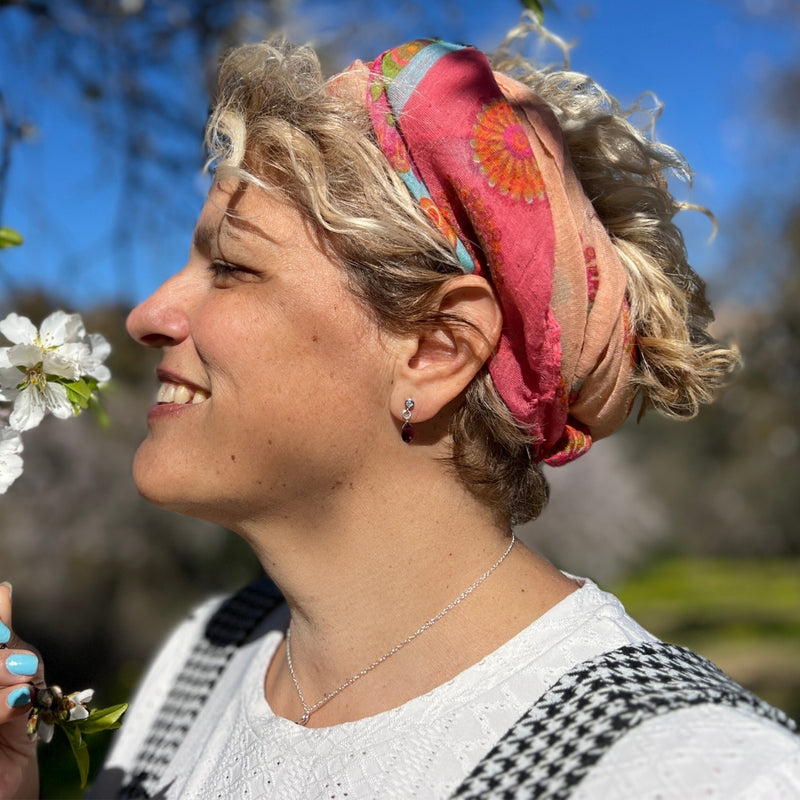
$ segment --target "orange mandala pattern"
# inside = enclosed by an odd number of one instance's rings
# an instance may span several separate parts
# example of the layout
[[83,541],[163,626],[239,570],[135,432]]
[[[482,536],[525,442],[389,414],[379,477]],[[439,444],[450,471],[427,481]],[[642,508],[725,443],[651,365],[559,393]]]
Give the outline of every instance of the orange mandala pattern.
[[457,239],[456,233],[452,226],[442,213],[438,206],[429,197],[421,197],[419,202],[422,209],[435,226],[445,237],[450,245],[454,248],[456,247]]
[[504,99],[497,99],[484,106],[473,129],[471,143],[474,153],[473,158],[487,178],[489,185],[515,200],[523,199],[530,204],[536,197],[544,196],[544,182],[533,153],[525,129],[513,110]]
[[385,77],[393,79],[401,72],[418,53],[432,42],[428,39],[419,39],[398,46],[387,52],[382,59],[381,68]]

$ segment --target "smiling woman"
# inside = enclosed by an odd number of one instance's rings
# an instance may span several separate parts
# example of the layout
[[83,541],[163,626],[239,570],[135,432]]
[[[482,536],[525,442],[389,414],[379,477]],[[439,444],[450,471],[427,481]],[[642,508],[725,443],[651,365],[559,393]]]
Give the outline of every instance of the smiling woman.
[[341,485],[364,486],[364,477],[374,473],[375,448],[364,448],[364,438],[385,448],[393,437],[385,424],[391,409],[391,347],[345,283],[342,270],[325,254],[298,210],[255,187],[240,187],[236,181],[216,181],[202,213],[188,265],[129,315],[130,334],[145,344],[163,348],[164,356],[157,371],[163,387],[148,417],[149,435],[136,454],[134,476],[141,493],[157,504],[213,520],[237,530],[255,544],[261,541],[260,526],[307,518],[303,528],[319,525],[317,503],[338,503]]
[[[417,39],[325,81],[313,51],[281,42],[238,48],[224,62],[206,140],[217,172],[197,226],[188,264],[129,315],[129,331],[142,345],[161,350],[159,399],[148,415],[148,435],[135,456],[134,476],[141,493],[160,506],[224,524],[250,543],[268,577],[225,601],[208,601],[180,627],[155,659],[93,793],[97,797],[433,798],[774,796],[800,791],[800,747],[791,721],[742,689],[698,655],[656,641],[591,581],[564,574],[514,538],[512,525],[538,516],[548,497],[541,464],[566,465],[622,424],[637,398],[671,416],[692,416],[722,382],[737,358],[706,333],[711,313],[672,219],[679,206],[665,189],[664,171],[684,167],[678,154],[635,130],[612,99],[583,75],[542,71],[502,53],[492,62],[475,48]],[[9,744],[14,743],[16,710],[6,713]]]

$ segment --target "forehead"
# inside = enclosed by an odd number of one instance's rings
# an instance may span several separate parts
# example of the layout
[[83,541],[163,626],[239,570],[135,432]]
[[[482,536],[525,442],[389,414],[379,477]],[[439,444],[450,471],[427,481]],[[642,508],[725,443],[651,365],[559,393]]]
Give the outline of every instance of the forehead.
[[208,194],[194,232],[193,243],[195,248],[202,252],[209,252],[223,240],[256,244],[265,243],[275,246],[287,246],[300,240],[311,238],[311,233],[300,214],[291,204],[260,188],[249,184],[215,181]]

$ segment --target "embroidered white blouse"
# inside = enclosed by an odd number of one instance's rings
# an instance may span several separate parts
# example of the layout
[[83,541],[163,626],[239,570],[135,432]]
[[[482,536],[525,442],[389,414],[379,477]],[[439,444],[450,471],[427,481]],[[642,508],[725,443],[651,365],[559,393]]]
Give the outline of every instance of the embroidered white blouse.
[[[333,800],[448,798],[502,735],[560,677],[580,662],[621,646],[654,639],[630,618],[616,598],[586,580],[584,585],[503,646],[445,684],[397,708],[362,720],[327,728],[305,728],[273,714],[263,695],[265,672],[287,622],[285,606],[263,622],[263,634],[237,652],[160,780],[158,797],[171,800],[263,798]],[[740,798],[772,800],[800,798],[800,737],[748,710],[714,706],[696,706],[647,720],[622,737],[588,774],[572,796],[575,800],[686,800],[690,798]],[[152,721],[180,667],[219,601],[205,604],[175,632],[151,666],[90,797],[111,797],[121,775],[127,775]]]

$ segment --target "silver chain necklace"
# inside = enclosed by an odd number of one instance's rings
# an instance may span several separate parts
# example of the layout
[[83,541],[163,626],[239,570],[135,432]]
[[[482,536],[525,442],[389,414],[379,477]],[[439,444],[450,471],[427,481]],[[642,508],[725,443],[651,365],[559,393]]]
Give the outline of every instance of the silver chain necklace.
[[510,553],[516,541],[513,531],[510,543],[500,558],[470,586],[448,605],[414,632],[379,658],[361,670],[335,689],[329,692],[312,705],[308,706],[295,674],[292,661],[290,640],[291,636],[291,626],[287,627],[286,638],[286,657],[291,678],[304,712],[302,718],[296,723],[305,726],[314,713],[347,688],[398,652],[435,624],[473,592],[503,563]]

